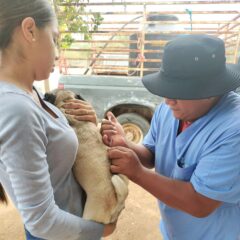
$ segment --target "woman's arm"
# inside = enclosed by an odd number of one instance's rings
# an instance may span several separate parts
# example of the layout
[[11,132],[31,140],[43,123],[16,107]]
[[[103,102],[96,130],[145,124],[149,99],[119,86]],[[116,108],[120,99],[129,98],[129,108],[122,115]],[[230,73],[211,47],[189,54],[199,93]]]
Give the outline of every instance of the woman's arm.
[[45,125],[41,117],[36,110],[36,106],[30,103],[29,99],[25,100],[21,97],[17,95],[7,96],[1,96],[0,125],[1,159],[15,196],[16,201],[16,205],[21,214],[24,224],[31,234],[44,239],[56,239],[60,240],[71,239],[75,240],[80,239],[94,240],[98,239],[102,236],[104,225],[82,219],[61,209],[56,205],[53,192],[49,171],[49,166],[47,162],[46,148],[48,143],[48,139],[46,133]]

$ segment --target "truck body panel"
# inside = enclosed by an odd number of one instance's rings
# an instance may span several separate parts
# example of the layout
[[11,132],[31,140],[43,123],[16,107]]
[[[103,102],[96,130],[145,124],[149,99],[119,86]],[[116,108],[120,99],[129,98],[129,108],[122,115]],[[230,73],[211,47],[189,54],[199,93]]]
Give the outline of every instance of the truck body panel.
[[141,78],[137,77],[107,76],[89,75],[62,75],[59,80],[59,88],[70,90],[78,94],[84,99],[91,103],[95,110],[98,118],[100,120],[106,117],[107,112],[110,111],[115,115],[122,126],[128,140],[138,143],[142,141],[144,136],[147,134],[154,111],[157,105],[163,101],[163,98],[152,94],[146,90],[142,83]]
[[107,76],[98,76],[90,75],[92,76],[78,75],[62,75],[59,80],[59,85],[60,87],[64,86],[64,90],[65,89],[71,90],[79,94],[86,100],[90,102],[93,106],[97,114],[100,119],[104,118],[107,111],[115,108],[119,106],[134,106],[139,109],[140,108],[147,108],[153,112],[155,108],[159,103],[163,101],[163,98],[152,94],[146,90],[142,83],[141,79],[138,77],[129,77]]

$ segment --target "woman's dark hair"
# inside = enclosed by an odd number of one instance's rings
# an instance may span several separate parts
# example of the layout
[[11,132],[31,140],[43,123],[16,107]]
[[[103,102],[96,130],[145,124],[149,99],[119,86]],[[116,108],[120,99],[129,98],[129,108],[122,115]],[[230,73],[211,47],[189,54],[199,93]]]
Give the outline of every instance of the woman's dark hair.
[[49,0],[0,0],[0,50],[4,49],[11,43],[12,35],[16,27],[20,26],[23,20],[28,17],[32,17],[35,21],[37,28],[43,28],[48,24],[52,22],[55,17],[54,12],[50,3]]

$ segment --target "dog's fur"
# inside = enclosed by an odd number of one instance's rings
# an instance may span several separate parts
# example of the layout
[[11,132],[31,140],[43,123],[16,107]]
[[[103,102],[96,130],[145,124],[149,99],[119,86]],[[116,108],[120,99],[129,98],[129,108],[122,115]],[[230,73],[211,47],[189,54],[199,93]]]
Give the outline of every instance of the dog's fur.
[[[110,164],[107,155],[107,147],[103,144],[101,135],[97,126],[93,123],[85,121],[79,121],[69,115],[65,114],[68,120],[69,124],[74,128],[80,144],[73,169],[74,174],[78,182],[83,188],[87,195],[86,203],[84,209],[83,218],[100,222],[105,224],[115,222],[125,205],[125,200],[128,194],[128,181],[126,177],[122,175],[112,175],[110,171]],[[56,90],[51,94],[45,94],[45,99],[49,101],[51,98],[51,102],[56,105],[64,114],[66,110],[62,107],[65,102],[63,101],[77,98],[83,99],[79,96],[76,96],[73,92],[65,90]]]

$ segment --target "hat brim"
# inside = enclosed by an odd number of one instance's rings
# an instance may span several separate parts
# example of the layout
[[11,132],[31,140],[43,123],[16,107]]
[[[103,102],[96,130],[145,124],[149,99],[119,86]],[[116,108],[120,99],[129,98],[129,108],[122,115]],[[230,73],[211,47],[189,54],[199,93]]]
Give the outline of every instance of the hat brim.
[[191,79],[188,81],[183,81],[183,84],[181,84],[181,79],[176,78],[172,78],[168,76],[165,76],[163,72],[159,72],[147,75],[143,77],[142,81],[145,87],[152,93],[159,96],[172,99],[192,100],[197,99],[202,99],[217,96],[219,96],[236,89],[240,86],[240,64],[226,64],[226,68],[219,75],[212,77],[208,77],[209,79],[204,78],[204,79],[199,78],[197,81],[191,81]]

